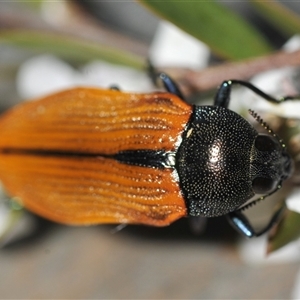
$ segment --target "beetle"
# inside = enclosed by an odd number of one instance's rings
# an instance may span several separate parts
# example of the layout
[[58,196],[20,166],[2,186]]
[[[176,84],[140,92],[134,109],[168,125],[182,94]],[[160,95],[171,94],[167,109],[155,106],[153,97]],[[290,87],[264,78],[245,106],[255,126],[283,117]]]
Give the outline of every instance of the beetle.
[[180,218],[189,216],[214,217],[226,215],[233,226],[247,237],[259,236],[270,229],[282,213],[282,209],[277,210],[268,224],[261,231],[256,231],[243,213],[244,209],[277,191],[292,172],[292,161],[282,140],[253,111],[249,112],[266,130],[265,134],[259,133],[242,117],[228,108],[232,86],[242,85],[268,101],[276,103],[295,99],[291,97],[276,99],[266,94],[248,82],[237,80],[224,81],[218,89],[212,106],[197,106],[188,104],[174,81],[162,72],[160,76],[167,91],[147,94],[125,93],[114,89],[76,88],[60,92],[41,99],[20,104],[3,114],[0,120],[0,179],[7,191],[32,212],[54,221],[67,224],[84,225],[103,223],[126,223],[165,226]]

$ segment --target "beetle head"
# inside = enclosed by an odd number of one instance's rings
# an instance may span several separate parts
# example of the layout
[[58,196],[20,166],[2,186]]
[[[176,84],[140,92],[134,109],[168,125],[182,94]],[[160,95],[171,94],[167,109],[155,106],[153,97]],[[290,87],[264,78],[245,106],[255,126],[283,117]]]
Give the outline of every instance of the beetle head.
[[[284,145],[267,126],[268,135],[259,134],[244,118],[232,111],[223,107],[207,106],[195,107],[193,115],[183,135],[182,142],[177,152],[176,159],[176,165],[182,192],[187,204],[189,215],[194,216],[213,217],[227,214],[236,210],[257,194],[266,196],[274,192],[291,173],[291,160],[285,149]],[[266,126],[255,113],[251,114],[265,127]]]
[[251,152],[251,159],[250,172],[252,179],[252,185],[253,191],[257,194],[270,194],[280,188],[282,181],[288,178],[292,172],[292,162],[291,158],[287,152],[285,145],[266,123],[253,111],[249,109],[249,112],[262,127],[266,130],[267,134],[258,134],[255,139]]

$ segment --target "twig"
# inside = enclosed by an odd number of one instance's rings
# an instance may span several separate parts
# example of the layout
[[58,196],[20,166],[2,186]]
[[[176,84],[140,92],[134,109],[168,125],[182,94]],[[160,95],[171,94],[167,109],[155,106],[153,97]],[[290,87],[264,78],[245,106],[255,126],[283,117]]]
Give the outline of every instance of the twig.
[[220,85],[223,80],[234,79],[246,80],[261,72],[284,67],[293,67],[300,66],[300,50],[292,52],[286,52],[280,51],[267,56],[258,57],[238,62],[225,63],[215,66],[209,67],[201,71],[197,71],[175,68],[164,68],[164,71],[168,73],[182,85],[183,85],[185,90],[190,91],[196,91],[201,92],[213,89]]

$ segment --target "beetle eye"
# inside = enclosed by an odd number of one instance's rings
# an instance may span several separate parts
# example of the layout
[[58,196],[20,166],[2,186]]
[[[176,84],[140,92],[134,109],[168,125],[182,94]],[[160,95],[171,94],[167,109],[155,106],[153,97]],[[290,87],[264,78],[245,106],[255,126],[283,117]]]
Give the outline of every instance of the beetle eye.
[[271,178],[258,177],[254,179],[252,183],[252,187],[253,191],[257,194],[266,194],[271,192],[276,188],[277,182],[271,179]]
[[266,151],[270,152],[279,148],[279,146],[274,139],[267,135],[260,134],[256,137],[255,142],[255,146],[257,150],[262,151]]

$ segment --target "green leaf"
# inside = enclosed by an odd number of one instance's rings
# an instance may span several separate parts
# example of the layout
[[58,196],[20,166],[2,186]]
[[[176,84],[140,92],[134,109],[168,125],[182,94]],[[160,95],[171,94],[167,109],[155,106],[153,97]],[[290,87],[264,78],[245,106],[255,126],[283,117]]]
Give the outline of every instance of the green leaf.
[[268,240],[267,253],[270,253],[281,248],[291,242],[299,238],[300,236],[300,214],[296,212],[287,209],[284,215],[284,216],[280,222],[273,230]]
[[207,44],[215,53],[225,58],[232,59],[242,59],[255,56],[265,55],[271,51],[271,47],[257,31],[237,15],[222,5],[212,1],[181,1],[167,0],[163,1],[143,0],[138,0],[163,18],[173,23],[183,30]]
[[8,44],[20,47],[28,48],[35,51],[42,52],[52,53],[71,61],[82,63],[97,59],[105,60],[112,63],[124,65],[139,69],[144,68],[146,64],[144,59],[135,55],[106,46],[98,43],[69,37],[63,35],[46,32],[41,32],[26,30],[0,30],[0,44]]
[[283,5],[279,3],[274,1],[270,1],[266,2],[259,0],[250,0],[259,13],[275,27],[283,33],[289,36],[296,34],[299,34],[300,30],[300,16],[295,13]]

